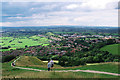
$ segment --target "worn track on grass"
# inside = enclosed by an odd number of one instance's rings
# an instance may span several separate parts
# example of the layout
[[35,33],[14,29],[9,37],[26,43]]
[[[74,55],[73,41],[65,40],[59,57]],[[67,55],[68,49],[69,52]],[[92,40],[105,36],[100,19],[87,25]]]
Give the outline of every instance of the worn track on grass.
[[[50,71],[53,72],[80,72],[78,71],[83,72],[94,73],[105,74],[117,76],[120,76],[120,74],[107,72],[98,71],[90,70],[58,70],[54,71]],[[15,68],[23,69],[28,70],[38,71],[42,71],[49,72],[47,70],[43,70],[30,68],[17,67],[15,66],[11,63],[11,66]],[[16,59],[13,63],[15,64],[15,63],[19,58],[20,60],[20,57]]]

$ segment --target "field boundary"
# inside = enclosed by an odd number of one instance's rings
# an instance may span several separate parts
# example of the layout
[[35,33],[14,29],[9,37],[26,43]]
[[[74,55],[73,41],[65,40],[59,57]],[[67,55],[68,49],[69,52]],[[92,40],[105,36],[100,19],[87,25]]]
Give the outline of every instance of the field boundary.
[[[107,72],[98,71],[90,70],[83,70],[77,69],[79,70],[63,70],[51,71],[52,72],[83,72],[94,73],[105,74],[117,76],[120,76],[120,74]],[[11,66],[15,68],[23,69],[28,70],[38,71],[42,71],[49,72],[47,70],[43,70],[30,68],[17,67],[16,68],[15,63],[19,58],[20,60],[20,57],[18,58],[11,63]],[[14,65],[13,66],[13,64],[14,64]]]

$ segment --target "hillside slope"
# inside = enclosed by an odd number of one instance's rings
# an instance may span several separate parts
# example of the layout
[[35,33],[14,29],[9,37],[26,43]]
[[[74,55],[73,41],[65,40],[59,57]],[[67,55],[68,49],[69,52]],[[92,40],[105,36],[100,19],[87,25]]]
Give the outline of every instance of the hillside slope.
[[107,51],[115,55],[120,55],[119,52],[120,52],[119,48],[120,44],[114,44],[110,45],[107,45],[101,48],[100,50],[103,51]]
[[42,67],[46,67],[47,63],[45,63],[40,60],[36,57],[32,56],[21,56],[19,60],[17,61],[16,62],[16,66],[24,66],[28,67],[31,66]]
[[[96,64],[92,65],[94,64],[90,65],[81,66],[67,67],[63,67],[59,65],[54,64],[56,65],[54,65],[54,70],[79,70],[77,69],[84,70],[91,70],[102,71],[115,73],[119,73],[118,69],[118,65],[120,65],[120,63],[116,62],[109,62],[105,63],[100,63]],[[19,66],[32,68],[36,69],[47,70],[47,63],[40,60],[36,57],[32,56],[21,56],[21,58],[16,62],[16,66]]]
[[[17,65],[15,66],[19,66],[23,67],[21,66],[26,67],[31,67],[43,69],[47,69],[47,62],[44,62],[37,58],[38,57],[30,56],[21,56],[20,59],[17,60],[15,64]],[[59,65],[54,64],[54,67],[57,68],[61,68],[61,66]]]

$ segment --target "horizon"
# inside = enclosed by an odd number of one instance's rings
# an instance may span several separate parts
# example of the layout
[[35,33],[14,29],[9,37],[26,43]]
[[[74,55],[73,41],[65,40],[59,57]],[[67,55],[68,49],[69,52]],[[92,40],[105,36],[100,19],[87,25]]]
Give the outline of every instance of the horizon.
[[104,28],[120,28],[116,26],[112,27],[114,26],[86,26],[74,25],[49,25],[47,26],[17,26],[19,27],[15,26],[9,26],[11,27],[7,26],[3,26],[0,28],[22,28],[27,27],[25,28],[31,27],[38,28],[42,27],[40,28],[49,27],[57,27],[55,28],[60,27],[76,27],[83,28],[88,27],[95,28],[99,27]]

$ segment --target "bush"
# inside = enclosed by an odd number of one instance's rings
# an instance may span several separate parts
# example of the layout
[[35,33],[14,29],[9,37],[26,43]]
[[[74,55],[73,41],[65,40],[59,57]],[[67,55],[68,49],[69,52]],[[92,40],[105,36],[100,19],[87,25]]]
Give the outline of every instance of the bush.
[[41,57],[36,57],[41,60],[46,61],[50,60],[51,59],[46,56],[39,56]]
[[25,45],[25,49],[26,48],[29,46]]
[[51,58],[54,60],[58,60],[59,58],[59,56],[57,55]]
[[88,58],[84,57],[80,59],[80,65],[85,65],[87,61],[87,59]]
[[6,55],[8,56],[3,56],[2,59],[2,63],[11,61],[12,60],[17,57],[13,55]]
[[57,64],[60,64],[62,66],[68,66],[66,64],[68,61],[68,57],[67,56],[63,56],[59,59],[59,63]]
[[119,59],[114,59],[113,63],[114,62],[119,62]]
[[81,58],[75,57],[71,57],[63,56],[59,59],[59,63],[58,64],[62,66],[74,66],[85,65],[87,60],[87,58],[86,57],[79,59]]

